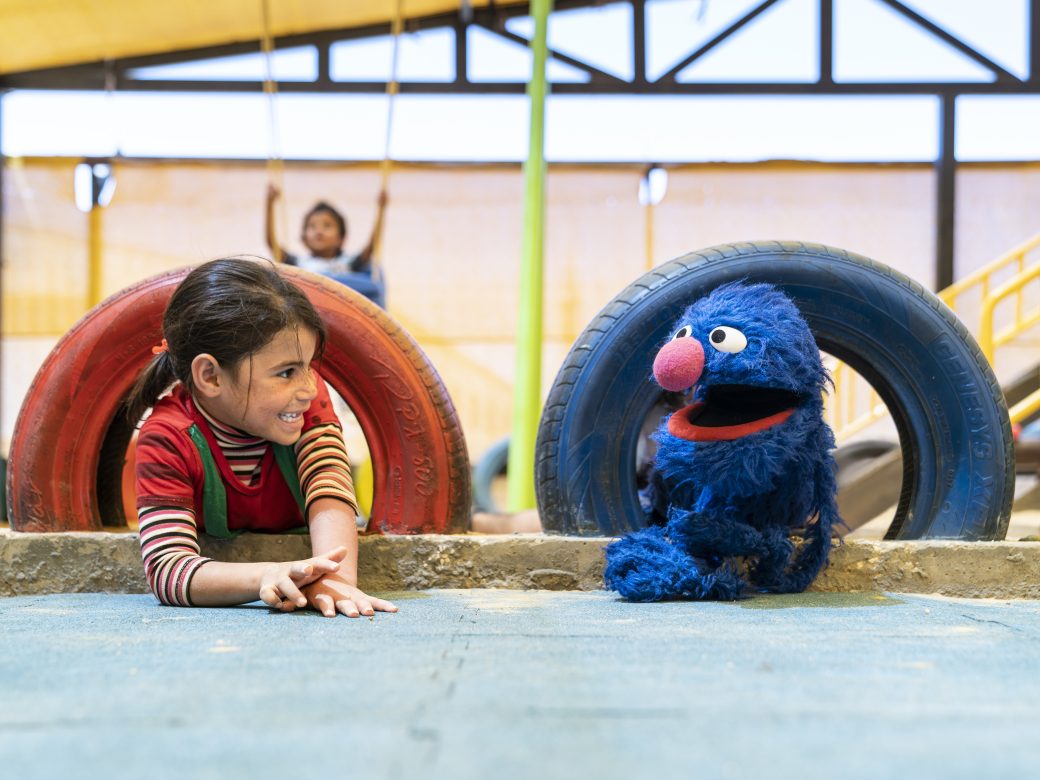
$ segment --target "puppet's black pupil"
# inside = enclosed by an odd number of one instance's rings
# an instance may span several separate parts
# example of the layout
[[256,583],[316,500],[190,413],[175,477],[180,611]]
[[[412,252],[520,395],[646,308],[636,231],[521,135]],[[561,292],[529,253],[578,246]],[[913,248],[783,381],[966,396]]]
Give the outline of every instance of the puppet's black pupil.
[[720,329],[715,329],[710,335],[711,340],[714,344],[718,344],[724,341],[726,337],[726,335],[724,331]]

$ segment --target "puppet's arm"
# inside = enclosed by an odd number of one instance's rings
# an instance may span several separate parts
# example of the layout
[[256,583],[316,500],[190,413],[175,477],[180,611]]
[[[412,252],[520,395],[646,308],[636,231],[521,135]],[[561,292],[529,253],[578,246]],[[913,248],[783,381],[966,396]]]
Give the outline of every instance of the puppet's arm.
[[794,557],[791,565],[778,579],[774,589],[778,592],[793,593],[804,591],[817,575],[828,557],[833,527],[841,522],[837,507],[833,465],[828,459],[818,464],[815,471],[814,502],[817,509],[816,521],[810,524],[806,530],[806,541],[798,550]]

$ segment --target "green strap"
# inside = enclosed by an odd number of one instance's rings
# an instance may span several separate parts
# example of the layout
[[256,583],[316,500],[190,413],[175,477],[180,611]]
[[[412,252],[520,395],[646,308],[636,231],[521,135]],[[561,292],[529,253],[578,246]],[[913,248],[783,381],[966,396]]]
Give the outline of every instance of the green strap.
[[[198,450],[203,468],[203,514],[206,533],[219,538],[232,538],[239,535],[242,531],[230,531],[227,522],[227,497],[225,487],[207,440],[197,425],[193,424],[188,430],[189,435]],[[291,446],[272,444],[276,461],[282,475],[303,514],[305,509],[294,451]],[[306,525],[299,528],[292,529],[286,533],[304,534],[309,531]]]
[[206,533],[219,538],[231,538],[241,533],[229,531],[227,521],[227,504],[226,491],[220,474],[207,441],[197,425],[193,423],[188,432],[198,451],[202,462],[204,479],[203,484],[203,515]]

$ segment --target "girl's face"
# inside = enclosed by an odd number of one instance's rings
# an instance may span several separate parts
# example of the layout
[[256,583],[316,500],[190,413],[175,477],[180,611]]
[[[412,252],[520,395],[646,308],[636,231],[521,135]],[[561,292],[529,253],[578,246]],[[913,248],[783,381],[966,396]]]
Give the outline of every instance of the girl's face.
[[217,368],[220,393],[205,399],[205,410],[221,422],[268,441],[286,445],[294,444],[301,435],[305,412],[317,394],[316,377],[311,367],[317,345],[317,334],[302,325],[297,329],[285,329],[263,348],[241,362],[236,372]]
[[329,213],[320,210],[309,216],[304,226],[303,243],[315,256],[334,256],[340,253],[345,236],[341,234],[338,224]]

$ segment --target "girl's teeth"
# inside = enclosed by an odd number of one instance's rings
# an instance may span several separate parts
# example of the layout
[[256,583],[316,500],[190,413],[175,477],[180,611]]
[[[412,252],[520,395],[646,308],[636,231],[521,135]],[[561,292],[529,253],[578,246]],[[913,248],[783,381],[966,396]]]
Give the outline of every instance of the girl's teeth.
[[300,413],[294,413],[290,414],[279,414],[278,416],[284,421],[289,422],[293,422],[299,418]]

